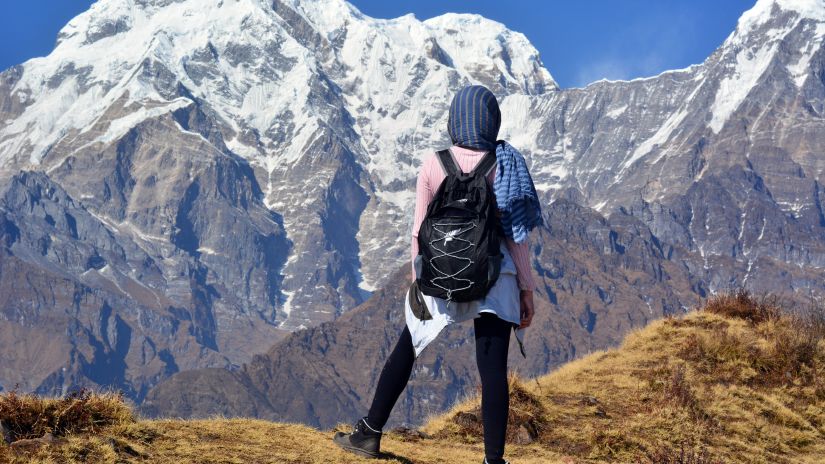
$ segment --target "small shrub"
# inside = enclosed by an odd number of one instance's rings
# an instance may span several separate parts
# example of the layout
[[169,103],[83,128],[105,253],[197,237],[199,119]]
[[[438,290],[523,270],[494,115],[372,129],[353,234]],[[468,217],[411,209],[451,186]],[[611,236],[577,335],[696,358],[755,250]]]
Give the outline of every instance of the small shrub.
[[759,379],[760,384],[772,386],[792,384],[796,381],[801,381],[805,384],[815,384],[819,382],[818,370],[822,368],[823,354],[820,344],[823,334],[818,333],[818,329],[809,325],[806,316],[796,315],[789,315],[775,325],[767,336],[770,344],[763,354],[761,360],[760,370],[762,374]]
[[718,295],[710,298],[705,305],[703,311],[721,315],[726,317],[743,319],[755,325],[770,320],[778,319],[783,312],[776,297],[772,296],[759,299],[755,298],[744,287],[732,292]]
[[724,383],[740,383],[753,376],[753,369],[745,369],[751,364],[762,362],[762,354],[756,339],[743,338],[733,333],[725,326],[715,326],[706,331],[688,334],[678,352],[678,356],[682,359],[689,362],[698,372],[711,376],[719,382]]
[[57,436],[63,436],[75,433],[94,433],[107,426],[132,422],[135,420],[131,409],[124,401],[121,393],[94,393],[86,389],[81,389],[62,398],[46,398],[31,394],[20,394],[15,390],[0,396],[0,419],[9,429],[14,440],[40,437],[49,432]]
[[[717,379],[728,382],[745,381],[752,385],[774,386],[791,385],[798,382],[808,385],[821,386],[820,372],[825,362],[825,346],[822,342],[825,337],[825,308],[821,305],[813,305],[803,310],[780,306],[778,298],[770,296],[756,299],[743,289],[734,292],[713,297],[705,304],[704,311],[730,318],[737,318],[745,320],[755,327],[761,339],[742,339],[722,327],[714,328],[712,336],[693,335],[679,353],[682,359],[696,362],[699,369],[706,373],[712,373]],[[752,372],[743,378],[739,378],[746,366]]]
[[[508,443],[524,443],[537,439],[541,433],[547,426],[545,409],[536,396],[527,390],[523,383],[515,376],[511,376],[509,382],[510,398],[506,439]],[[480,406],[468,411],[459,411],[448,420],[454,425],[435,434],[436,438],[452,438],[456,436],[474,441],[483,439],[483,420]]]

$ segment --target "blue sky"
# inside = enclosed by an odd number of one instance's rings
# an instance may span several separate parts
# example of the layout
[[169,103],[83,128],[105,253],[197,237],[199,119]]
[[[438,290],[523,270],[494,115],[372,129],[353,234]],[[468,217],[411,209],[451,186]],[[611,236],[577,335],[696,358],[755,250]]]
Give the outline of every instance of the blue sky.
[[[504,0],[353,0],[354,4],[367,15],[380,18],[391,18],[412,12],[421,20],[447,12],[464,12],[477,13],[505,24],[511,29],[524,33],[539,51],[545,65],[562,87],[582,86],[601,78],[624,79],[654,75],[668,69],[680,68],[703,61],[734,29],[739,15],[753,5],[754,0],[555,0],[549,1]],[[0,70],[34,57],[46,55],[52,49],[58,30],[72,17],[88,8],[90,0],[24,0],[4,2],[0,19]]]

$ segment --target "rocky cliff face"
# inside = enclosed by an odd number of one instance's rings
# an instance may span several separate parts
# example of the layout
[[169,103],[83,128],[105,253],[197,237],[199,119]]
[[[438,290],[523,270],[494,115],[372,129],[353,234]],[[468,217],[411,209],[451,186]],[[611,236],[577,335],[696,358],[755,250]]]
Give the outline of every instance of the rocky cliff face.
[[[0,199],[0,288],[0,345],[3,351],[2,382],[6,387],[50,393],[77,386],[116,385],[130,396],[141,399],[151,385],[177,371],[206,364],[225,366],[229,360],[215,350],[211,353],[202,353],[202,346],[214,346],[216,342],[215,324],[211,314],[192,311],[171,299],[157,261],[143,251],[137,242],[111,231],[88,210],[42,173],[24,172],[8,180]],[[205,294],[209,291],[196,275],[189,275],[187,294]]]
[[[391,273],[407,259],[414,179],[423,153],[448,143],[444,129],[451,94],[466,83],[483,83],[499,95],[504,117],[502,135],[524,151],[554,226],[534,234],[535,270],[544,281],[545,308],[558,316],[536,342],[544,354],[530,359],[529,373],[538,373],[578,352],[619,340],[623,331],[649,318],[681,309],[700,295],[738,285],[793,295],[821,295],[825,214],[822,205],[825,4],[820,0],[761,0],[742,17],[735,32],[704,63],[646,79],[595,83],[583,89],[559,89],[525,36],[478,16],[449,14],[422,22],[410,15],[388,21],[369,18],[344,1],[252,0],[201,2],[190,0],[101,0],[62,29],[54,52],[0,73],[0,177],[4,194],[2,232],[5,295],[0,343],[14,351],[14,361],[0,367],[0,384],[51,393],[82,383],[116,385],[140,401],[151,386],[176,371],[209,366],[236,369],[221,376],[242,379],[237,367],[296,329],[332,322],[377,290],[400,291]],[[271,399],[264,378],[297,375],[271,365],[275,356],[295,356],[295,339],[331,329],[316,328],[290,337],[244,371],[256,409],[274,417],[290,408]],[[366,401],[364,385],[350,378],[335,406],[342,413]],[[429,394],[441,401],[465,390],[459,373]],[[415,421],[427,406],[411,401],[403,420]],[[388,345],[398,320],[390,320],[376,335]],[[21,340],[48,340],[48,357]],[[292,416],[323,424],[322,414],[291,412]],[[590,251],[583,255],[570,249],[568,239]],[[625,269],[649,276],[636,281]],[[39,284],[22,284],[29,273]],[[610,279],[625,275],[622,286]]]

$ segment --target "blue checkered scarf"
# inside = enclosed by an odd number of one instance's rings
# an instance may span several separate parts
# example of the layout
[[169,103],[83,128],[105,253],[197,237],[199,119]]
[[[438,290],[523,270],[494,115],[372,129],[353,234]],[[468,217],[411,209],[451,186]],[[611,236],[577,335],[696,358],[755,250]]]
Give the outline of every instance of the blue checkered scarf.
[[498,208],[501,212],[501,222],[506,236],[513,239],[517,243],[522,243],[527,239],[529,231],[543,223],[538,196],[524,158],[520,152],[507,142],[498,143],[496,150],[497,167],[493,186]]
[[497,168],[493,187],[498,207],[502,214],[501,220],[505,235],[520,244],[525,241],[530,230],[543,223],[538,197],[524,158],[514,147],[503,141],[496,141],[501,121],[500,109],[493,93],[483,86],[474,85],[465,87],[456,93],[451,104],[448,122],[448,131],[453,143],[463,147],[489,150],[496,149]]

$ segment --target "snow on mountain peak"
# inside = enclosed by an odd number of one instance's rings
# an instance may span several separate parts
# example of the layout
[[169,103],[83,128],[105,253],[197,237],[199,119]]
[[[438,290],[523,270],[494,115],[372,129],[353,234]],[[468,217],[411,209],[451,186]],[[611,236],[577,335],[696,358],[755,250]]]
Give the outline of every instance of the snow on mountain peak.
[[[432,110],[433,102],[448,99],[452,88],[463,83],[483,83],[502,96],[514,93],[538,94],[559,89],[549,72],[543,67],[537,51],[523,34],[508,30],[503,24],[470,14],[447,14],[421,22],[411,14],[392,19],[376,19],[365,15],[345,0],[213,0],[99,0],[60,30],[57,46],[48,56],[27,61],[12,91],[25,101],[26,110],[1,130],[0,137],[0,159],[5,163],[25,152],[31,164],[38,165],[53,146],[69,134],[84,134],[112,104],[124,108],[131,105],[177,108],[188,100],[158,89],[158,71],[178,80],[193,96],[208,102],[239,134],[251,129],[261,133],[259,143],[229,138],[225,142],[232,150],[249,158],[263,157],[267,166],[276,162],[273,152],[282,160],[295,159],[320,122],[296,121],[298,129],[288,147],[268,136],[287,112],[324,119],[326,115],[307,106],[311,77],[327,73],[349,89],[345,97],[352,112],[371,105],[381,114],[371,123],[378,139],[383,133],[388,145],[376,144],[376,151],[391,151],[396,136],[409,132],[410,141],[420,137],[417,121]],[[106,133],[101,140],[109,140],[115,135]],[[398,125],[399,118],[410,123]]]
[[813,29],[801,32],[810,34],[803,43],[798,62],[787,66],[797,86],[803,85],[809,73],[808,68],[809,61],[821,42],[825,31],[825,0],[758,0],[754,7],[744,13],[740,18],[736,29],[726,41],[722,48],[723,52],[729,56],[728,61],[730,68],[728,75],[720,81],[716,97],[711,108],[712,117],[709,126],[716,134],[720,131],[728,119],[744,100],[752,89],[774,61],[782,43],[801,21],[806,20],[818,23]]
[[[46,57],[32,59],[23,64],[22,76],[13,89],[19,95],[38,96],[18,118],[0,134],[0,159],[28,151],[30,163],[38,164],[54,144],[69,133],[87,131],[102,114],[116,102],[124,108],[132,102],[143,104],[172,103],[177,97],[159,94],[157,78],[139,71],[156,63],[177,77],[200,97],[222,106],[233,120],[243,116],[245,99],[259,80],[277,81],[281,76],[272,69],[271,61],[279,56],[286,60],[295,60],[305,77],[313,63],[308,51],[289,38],[265,2],[258,0],[227,0],[206,4],[193,0],[144,2],[128,0],[103,0],[95,3],[90,9],[73,19],[61,30],[56,48]],[[249,57],[249,69],[225,59],[217,62],[219,72],[226,76],[229,84],[220,89],[192,81],[190,65],[210,47],[223,52],[249,47],[268,52],[265,56]]]
[[58,33],[58,46],[63,42],[68,40],[81,42],[90,41],[120,32],[131,27],[133,19],[133,4],[128,0],[110,0],[106,1],[98,1],[91,5],[88,10],[70,20]]
[[825,0],[758,0],[754,6],[749,10],[743,13],[738,22],[736,31],[732,37],[740,37],[749,33],[756,28],[769,22],[776,17],[775,9],[785,12],[790,12],[795,13],[795,17],[793,21],[786,26],[791,26],[801,19],[811,19],[817,21],[825,21]]
[[774,5],[782,10],[795,12],[801,16],[814,19],[821,20],[825,19],[825,0],[758,0],[753,8],[748,12],[752,15],[770,15]]
[[499,62],[499,67],[508,71],[513,77],[536,76],[542,88],[533,88],[525,83],[521,83],[529,93],[542,93],[548,90],[557,90],[558,86],[552,76],[542,64],[538,52],[523,33],[511,31],[503,24],[476,14],[447,13],[443,15],[428,19],[424,23],[440,45],[452,59],[454,64],[458,67],[466,69],[478,64],[479,57],[492,57]]
[[350,43],[356,35],[360,40],[349,44],[344,43],[342,54],[352,57],[357,56],[361,57],[375,47],[375,34],[384,35],[395,48],[431,50],[434,46],[444,51],[449,59],[443,63],[462,71],[486,67],[501,69],[505,78],[528,93],[541,93],[559,88],[540,60],[538,52],[523,34],[511,31],[504,25],[476,14],[465,14],[449,13],[423,21],[418,20],[413,13],[390,19],[381,19],[369,17],[345,0],[308,1],[304,0],[278,0],[285,2],[315,27],[318,32],[332,43],[341,38]]

